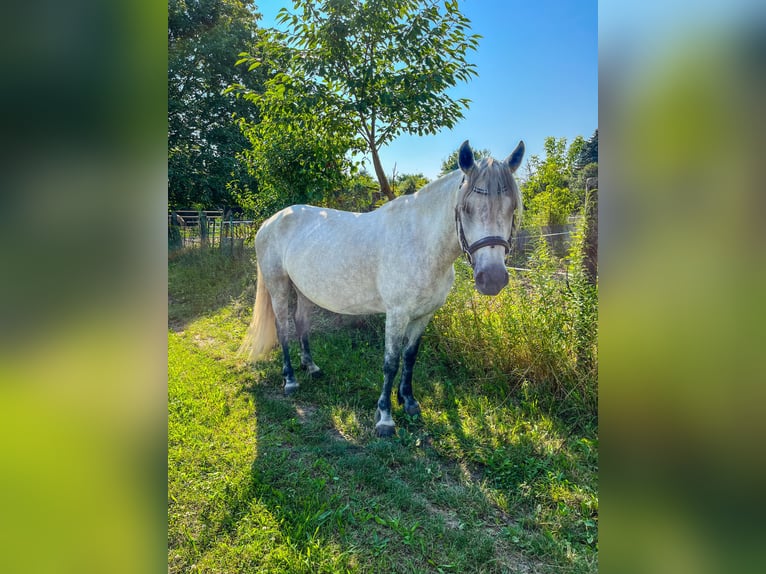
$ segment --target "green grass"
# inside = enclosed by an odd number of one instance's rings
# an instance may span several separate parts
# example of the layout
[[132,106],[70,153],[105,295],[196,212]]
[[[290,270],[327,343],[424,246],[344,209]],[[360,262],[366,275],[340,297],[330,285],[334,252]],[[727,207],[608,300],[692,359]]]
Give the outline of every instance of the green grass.
[[[396,408],[397,435],[391,439],[375,439],[373,415],[382,380],[383,322],[376,317],[350,323],[319,316],[320,331],[312,337],[314,358],[326,375],[315,381],[298,372],[301,390],[292,398],[282,396],[279,356],[254,368],[234,357],[249,320],[253,294],[252,261],[232,260],[214,252],[190,252],[170,262],[168,522],[169,572],[481,572],[593,572],[597,571],[597,435],[595,417],[579,402],[564,416],[540,397],[558,388],[502,367],[482,368],[482,360],[449,351],[438,320],[427,330],[413,380],[423,414],[412,419]],[[456,297],[467,287],[457,284]]]
[[482,379],[480,392],[484,393],[496,386],[499,396],[506,396],[510,390],[518,396],[532,396],[548,410],[576,425],[595,426],[597,407],[597,372],[596,353],[597,295],[595,289],[587,285],[578,274],[561,276],[555,260],[543,249],[538,260],[532,260],[533,272],[526,274],[515,274],[507,287],[494,297],[481,296],[473,287],[471,268],[462,259],[456,263],[456,282],[445,305],[437,312],[430,327],[433,342],[443,360],[472,378]]

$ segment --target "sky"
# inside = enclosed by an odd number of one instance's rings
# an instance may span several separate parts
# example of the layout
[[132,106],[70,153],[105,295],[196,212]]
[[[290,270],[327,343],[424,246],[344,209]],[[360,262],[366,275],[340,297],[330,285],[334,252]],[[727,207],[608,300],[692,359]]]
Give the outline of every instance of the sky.
[[[437,177],[443,161],[467,138],[474,149],[488,149],[497,160],[506,158],[521,139],[526,143],[526,160],[532,155],[544,156],[543,144],[546,137],[566,138],[569,143],[578,135],[589,138],[598,127],[598,4],[596,0],[461,0],[461,10],[471,21],[471,31],[482,36],[477,50],[468,53],[468,60],[476,64],[479,75],[447,92],[452,96],[471,98],[470,107],[455,127],[430,136],[401,135],[379,151],[385,172],[390,175],[395,167],[398,174],[422,173],[431,180]],[[256,2],[263,27],[277,26],[274,19],[281,6],[292,10],[292,1],[264,1]],[[366,168],[372,173],[371,161],[366,160]]]

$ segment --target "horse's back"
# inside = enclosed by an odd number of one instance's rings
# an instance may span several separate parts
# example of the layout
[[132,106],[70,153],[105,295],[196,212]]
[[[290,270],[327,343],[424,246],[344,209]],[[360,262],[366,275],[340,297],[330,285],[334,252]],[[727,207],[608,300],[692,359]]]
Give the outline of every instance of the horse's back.
[[263,224],[256,237],[256,250],[260,253],[277,250],[283,258],[293,258],[301,253],[320,252],[327,256],[335,254],[349,256],[360,250],[369,256],[369,251],[376,247],[377,239],[370,215],[337,210],[307,205],[294,205],[277,212]]
[[282,210],[267,220],[256,235],[256,253],[265,274],[287,276],[302,293],[316,304],[336,312],[353,314],[360,313],[383,312],[384,308],[377,289],[377,264],[381,240],[372,214],[361,214],[305,205],[295,205]]

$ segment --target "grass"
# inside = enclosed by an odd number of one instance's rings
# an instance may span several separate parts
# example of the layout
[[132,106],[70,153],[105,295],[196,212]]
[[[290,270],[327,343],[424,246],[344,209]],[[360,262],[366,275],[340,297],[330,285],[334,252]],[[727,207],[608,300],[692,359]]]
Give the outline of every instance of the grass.
[[[565,384],[538,384],[531,370],[509,372],[505,366],[490,367],[470,349],[454,353],[456,330],[442,333],[447,316],[435,321],[426,333],[414,377],[415,391],[424,413],[414,419],[395,409],[398,434],[391,439],[375,439],[373,415],[382,377],[383,322],[377,317],[344,323],[326,315],[317,318],[321,332],[312,337],[314,358],[326,373],[320,381],[299,377],[302,389],[292,398],[282,396],[279,356],[254,368],[234,357],[249,320],[253,294],[252,262],[212,251],[189,252],[169,262],[169,353],[168,560],[170,572],[469,572],[595,572],[597,568],[597,434],[595,416],[581,400],[564,415],[541,398],[548,392],[567,392]],[[454,320],[461,292],[469,293],[466,277],[461,276],[446,310]]]
[[456,265],[457,277],[455,285],[446,303],[435,315],[431,328],[434,343],[442,358],[455,369],[463,369],[468,375],[485,379],[481,392],[494,383],[500,385],[500,393],[534,393],[534,399],[572,424],[594,425],[597,408],[596,322],[597,302],[595,289],[587,285],[578,274],[562,277],[547,250],[543,249],[532,262],[533,272],[525,275],[516,273],[507,287],[494,297],[481,296],[473,287],[471,268],[461,260]]

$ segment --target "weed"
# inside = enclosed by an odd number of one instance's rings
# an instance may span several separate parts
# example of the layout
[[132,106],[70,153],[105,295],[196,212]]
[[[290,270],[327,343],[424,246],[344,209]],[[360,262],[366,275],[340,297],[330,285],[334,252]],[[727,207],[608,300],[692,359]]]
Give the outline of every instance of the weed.
[[437,313],[427,332],[427,336],[439,353],[439,357],[467,379],[479,381],[483,391],[490,390],[497,397],[507,396],[509,392],[523,392],[535,401],[544,401],[547,408],[584,426],[595,424],[597,401],[596,362],[596,322],[597,295],[594,287],[589,285],[576,273],[570,278],[561,275],[560,266],[544,241],[540,241],[530,262],[531,271],[524,275],[517,274],[500,294],[491,298],[478,294],[473,287],[471,268],[461,260],[456,264],[456,283],[445,305]]

